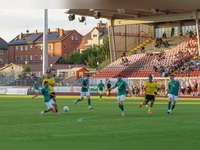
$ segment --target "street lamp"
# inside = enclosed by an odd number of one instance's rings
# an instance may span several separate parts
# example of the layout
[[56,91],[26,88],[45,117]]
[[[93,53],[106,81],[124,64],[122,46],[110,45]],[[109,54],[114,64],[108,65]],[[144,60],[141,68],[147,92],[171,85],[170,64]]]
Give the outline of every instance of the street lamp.
[[98,70],[99,72],[99,62],[97,62]]
[[50,64],[50,70],[53,70],[53,64]]

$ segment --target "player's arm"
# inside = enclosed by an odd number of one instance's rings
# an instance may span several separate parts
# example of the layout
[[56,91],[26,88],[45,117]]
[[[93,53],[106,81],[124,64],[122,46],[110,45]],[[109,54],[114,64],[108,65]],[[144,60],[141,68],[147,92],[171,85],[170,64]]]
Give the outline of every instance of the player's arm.
[[111,90],[116,88],[117,86],[116,85],[114,86],[107,89],[110,90]]
[[144,95],[146,95],[147,85],[147,83],[144,87]]
[[32,98],[36,98],[40,93],[40,90],[39,92],[35,94]]

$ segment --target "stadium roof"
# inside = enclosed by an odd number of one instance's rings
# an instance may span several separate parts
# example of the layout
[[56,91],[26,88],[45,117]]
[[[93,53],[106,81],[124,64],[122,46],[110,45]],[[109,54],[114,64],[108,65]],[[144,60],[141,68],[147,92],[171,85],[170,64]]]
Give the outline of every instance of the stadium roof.
[[[194,12],[198,9],[70,9],[66,12],[64,13],[68,14],[72,14],[84,16],[89,16],[93,17],[95,11],[99,11],[101,15],[101,18],[112,19],[116,20],[117,19],[136,20],[146,20],[155,22],[155,21],[159,22],[160,21],[167,21],[186,20],[191,20],[196,18]],[[198,16],[200,17],[200,12],[198,12],[199,14]]]

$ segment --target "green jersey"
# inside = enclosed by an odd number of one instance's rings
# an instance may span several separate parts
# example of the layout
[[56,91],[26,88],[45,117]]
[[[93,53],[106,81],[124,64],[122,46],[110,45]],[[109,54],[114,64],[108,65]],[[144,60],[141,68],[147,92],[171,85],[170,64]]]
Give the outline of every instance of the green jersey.
[[49,102],[50,100],[50,92],[48,87],[45,87],[41,89],[41,92],[44,98],[44,102]]
[[118,96],[125,95],[126,95],[126,87],[128,86],[126,82],[123,80],[120,81],[118,80],[115,85],[117,88],[118,86]]
[[34,83],[34,85],[33,85],[35,90],[39,90],[39,84],[38,83]]
[[[89,86],[89,81],[85,79],[85,80],[82,81],[82,85],[86,87]],[[82,87],[81,92],[88,92],[88,88],[86,88]]]
[[179,92],[180,83],[179,82],[174,80],[174,81],[169,82],[168,84],[169,94],[173,94],[172,95],[178,96]]
[[103,90],[105,86],[103,83],[99,83],[98,85],[98,89],[99,91],[103,91]]

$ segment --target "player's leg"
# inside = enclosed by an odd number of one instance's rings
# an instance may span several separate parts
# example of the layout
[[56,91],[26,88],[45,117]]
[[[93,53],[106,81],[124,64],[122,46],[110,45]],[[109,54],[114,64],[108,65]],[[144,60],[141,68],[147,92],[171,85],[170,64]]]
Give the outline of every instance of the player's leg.
[[88,100],[88,108],[91,109],[93,108],[91,105],[90,93],[88,92],[86,92],[86,96]]
[[100,101],[102,101],[102,99],[103,91],[99,91],[100,97]]
[[111,91],[112,90],[108,90],[108,95],[110,98]]
[[171,94],[169,94],[168,109],[167,113],[170,114],[171,112],[171,104],[173,100],[173,95]]
[[60,114],[58,112],[58,108],[57,104],[54,100],[50,100],[50,102],[54,108],[53,110],[52,110],[54,114]]
[[141,108],[143,104],[144,105],[148,105],[148,100],[149,102],[148,97],[150,96],[146,95],[145,94],[145,98],[144,102],[141,102],[138,106],[138,108]]
[[150,102],[150,106],[147,113],[150,114],[152,114],[151,111],[152,108],[155,100],[155,96],[153,95],[151,95],[150,100],[151,104]]
[[126,96],[124,95],[120,95],[122,96],[118,96],[118,106],[121,110],[122,112],[122,116],[124,116],[125,111],[123,103],[125,99]]
[[[56,96],[55,92],[52,92],[50,98],[51,96],[51,98],[56,104],[57,105],[53,105],[57,114],[58,114],[58,107],[56,101]],[[51,102],[52,102],[52,101],[51,100]]]
[[79,102],[83,100],[85,95],[85,92],[81,92],[80,97],[80,98],[74,101],[74,107],[77,103],[78,102]]
[[53,111],[53,107],[50,101],[49,102],[45,102],[46,105],[48,109],[41,112],[41,116],[42,115],[50,111]]
[[172,114],[172,112],[174,109],[178,100],[178,96],[176,96],[174,95],[173,97],[171,109],[170,113]]

